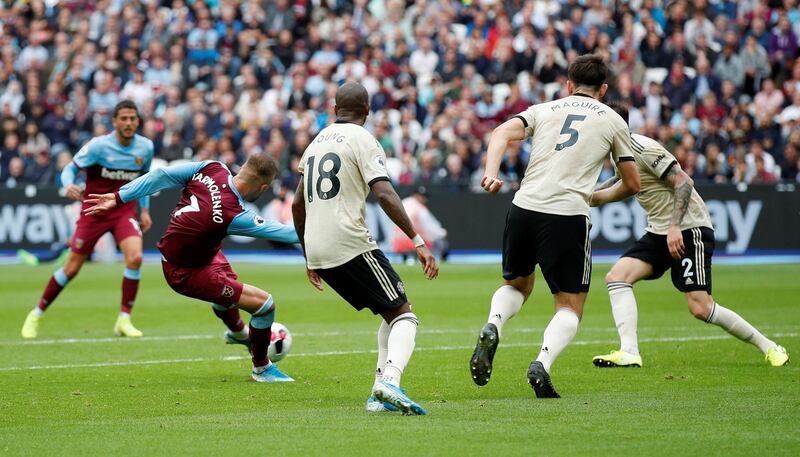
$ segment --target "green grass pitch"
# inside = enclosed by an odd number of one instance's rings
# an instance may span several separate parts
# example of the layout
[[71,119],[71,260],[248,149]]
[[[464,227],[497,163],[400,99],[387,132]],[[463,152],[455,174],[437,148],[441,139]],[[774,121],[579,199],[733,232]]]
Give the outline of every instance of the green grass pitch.
[[[781,368],[769,367],[754,347],[737,341],[718,328],[695,321],[668,279],[639,284],[635,289],[640,306],[639,328],[644,369],[597,369],[591,363],[592,356],[618,346],[603,279],[608,267],[597,264],[583,322],[575,340],[554,365],[553,380],[563,399],[538,401],[524,379],[528,365],[537,352],[542,332],[552,312],[552,300],[543,281],[538,282],[531,300],[506,328],[490,383],[481,389],[472,383],[467,365],[478,333],[488,313],[488,301],[498,284],[499,266],[443,266],[440,279],[428,283],[416,267],[398,266],[421,324],[415,353],[402,381],[411,396],[428,409],[429,416],[369,415],[362,410],[372,384],[377,319],[367,312],[356,313],[329,289],[319,294],[308,285],[301,268],[242,264],[234,266],[244,280],[274,293],[278,307],[277,320],[289,326],[295,337],[292,354],[279,365],[298,382],[281,385],[260,385],[249,380],[249,361],[242,347],[222,344],[223,329],[207,305],[177,295],[166,286],[158,265],[146,265],[133,318],[146,337],[136,341],[113,338],[112,328],[118,309],[122,265],[88,265],[45,315],[38,340],[24,343],[18,334],[25,315],[36,302],[53,268],[2,266],[0,274],[0,455],[362,455],[638,455],[800,455],[800,369],[797,363]],[[714,275],[715,299],[743,316],[800,358],[800,265],[717,267]]]

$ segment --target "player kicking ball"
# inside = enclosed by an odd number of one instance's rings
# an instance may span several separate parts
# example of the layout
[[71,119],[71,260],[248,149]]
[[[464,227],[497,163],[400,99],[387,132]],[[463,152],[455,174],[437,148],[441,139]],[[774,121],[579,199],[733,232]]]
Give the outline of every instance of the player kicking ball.
[[[211,303],[215,313],[229,329],[224,335],[226,342],[249,346],[253,365],[251,377],[257,382],[292,382],[292,378],[282,372],[267,358],[271,335],[271,326],[275,318],[275,304],[272,296],[259,288],[236,281],[237,277],[221,250],[221,242],[229,235],[240,235],[291,243],[298,243],[294,228],[266,220],[245,206],[245,202],[254,202],[268,189],[277,173],[277,163],[265,153],[257,153],[250,156],[237,175],[233,176],[224,164],[212,160],[161,168],[123,186],[117,192],[99,195],[89,195],[85,202],[96,205],[84,210],[87,215],[101,214],[133,200],[165,189],[183,187],[181,199],[173,211],[167,230],[157,245],[162,254],[162,266],[165,278],[172,289],[182,295]],[[237,309],[242,309],[251,314],[250,326],[245,327]]]
[[639,184],[627,124],[619,115],[600,101],[607,89],[607,66],[599,55],[584,55],[577,58],[568,69],[568,97],[530,107],[493,130],[488,147],[485,176],[481,180],[482,188],[491,193],[499,192],[503,184],[497,177],[502,158],[510,142],[532,137],[530,160],[520,187],[508,212],[503,239],[503,285],[493,294],[488,321],[480,332],[470,365],[473,382],[482,387],[489,382],[493,361],[504,324],[518,313],[534,287],[534,268],[538,264],[554,298],[555,313],[544,332],[542,345],[538,355],[529,366],[527,377],[538,398],[559,398],[550,378],[552,364],[574,337],[578,328],[591,279],[590,198],[604,161],[610,154],[617,163],[623,180],[616,189],[621,199],[637,193]]
[[[715,243],[713,227],[705,203],[693,187],[693,181],[681,168],[676,159],[656,141],[642,135],[632,134],[632,142],[635,153],[635,161],[641,177],[641,191],[635,197],[647,213],[647,232],[626,251],[605,277],[613,314],[621,341],[620,349],[594,358],[593,363],[599,367],[642,367],[637,338],[637,304],[631,287],[640,280],[658,279],[670,268],[673,285],[686,296],[689,311],[699,320],[719,326],[736,338],[754,345],[765,354],[766,362],[776,367],[785,365],[790,360],[785,349],[767,338],[735,312],[715,302],[712,296],[712,257]],[[619,185],[617,176],[598,186],[592,197],[593,207],[620,199],[613,189]],[[611,104],[613,108],[627,121],[628,110],[620,104]]]
[[437,277],[438,267],[435,259],[413,227],[389,179],[385,166],[385,154],[380,144],[363,126],[369,113],[369,97],[365,88],[356,82],[348,82],[338,88],[335,99],[336,122],[322,130],[305,150],[298,169],[304,176],[298,187],[293,205],[293,218],[307,261],[309,282],[322,291],[322,279],[357,310],[366,308],[382,318],[378,333],[378,360],[374,385],[366,406],[368,412],[400,410],[404,414],[424,415],[426,410],[408,397],[400,385],[401,376],[414,350],[418,321],[406,297],[403,283],[373,239],[365,224],[365,201],[370,189],[386,213],[414,243],[425,274],[429,280]]
[[[138,202],[141,209],[141,229],[136,217],[137,207],[134,201],[130,200],[103,214],[89,215],[83,214],[79,217],[68,255],[62,268],[58,269],[50,279],[37,306],[28,314],[21,330],[22,338],[34,338],[38,336],[39,325],[43,315],[59,294],[80,271],[99,239],[107,232],[111,232],[124,256],[125,268],[123,275],[120,312],[114,327],[116,336],[141,337],[143,333],[132,324],[130,316],[139,287],[142,256],[142,231],[148,231],[152,223],[149,212],[149,197],[144,197]],[[115,106],[112,118],[114,129],[110,134],[93,138],[83,147],[61,173],[61,178],[67,197],[76,201],[83,201],[82,209],[87,209],[88,203],[83,198],[85,193],[75,182],[76,175],[81,169],[86,171],[86,193],[100,193],[113,192],[149,170],[154,152],[152,141],[135,133],[139,126],[140,119],[136,104],[129,100],[123,100]]]

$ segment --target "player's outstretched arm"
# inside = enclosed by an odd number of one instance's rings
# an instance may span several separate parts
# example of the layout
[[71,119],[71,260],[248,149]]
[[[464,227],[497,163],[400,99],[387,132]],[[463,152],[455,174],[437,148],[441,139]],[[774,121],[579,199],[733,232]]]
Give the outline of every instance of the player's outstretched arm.
[[372,184],[371,189],[378,201],[380,206],[389,217],[408,237],[414,241],[417,250],[417,254],[422,264],[424,273],[428,279],[434,279],[438,274],[438,265],[435,258],[425,245],[424,241],[416,232],[404,208],[401,200],[394,189],[391,183],[387,180],[380,180]]
[[484,176],[481,180],[481,186],[486,192],[495,193],[499,192],[503,185],[503,181],[498,179],[498,175],[503,157],[510,141],[517,141],[525,138],[525,130],[526,126],[520,117],[515,117],[508,120],[493,130],[487,149],[487,155]]
[[674,190],[674,202],[667,237],[667,242],[670,253],[673,258],[679,259],[684,253],[685,249],[682,233],[680,227],[689,205],[693,189],[693,181],[681,168],[679,164],[674,163],[669,170],[663,179]]
[[228,227],[227,233],[231,235],[238,235],[271,240],[291,244],[299,243],[298,235],[293,227],[265,219],[253,211],[248,209],[238,215],[233,219]]
[[[88,215],[97,214],[114,208],[117,204],[121,205],[165,189],[183,187],[192,177],[196,173],[212,161],[204,161],[165,167],[145,174],[126,184],[113,194],[91,194],[86,199],[86,203],[95,205],[83,211]],[[110,200],[109,195],[115,199],[115,205],[109,205]]]
[[607,203],[622,200],[638,193],[640,188],[640,179],[635,162],[631,160],[617,162],[617,168],[620,176],[619,180],[609,187],[595,191],[592,196],[590,206],[598,206]]

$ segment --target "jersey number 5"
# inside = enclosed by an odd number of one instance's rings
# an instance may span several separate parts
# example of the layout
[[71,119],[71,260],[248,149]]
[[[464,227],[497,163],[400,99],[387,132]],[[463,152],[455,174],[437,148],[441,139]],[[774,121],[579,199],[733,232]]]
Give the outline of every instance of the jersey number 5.
[[[338,195],[341,183],[337,176],[337,174],[341,167],[341,160],[339,156],[331,151],[322,156],[318,166],[319,177],[314,183],[314,167],[316,157],[312,156],[307,159],[307,174],[308,178],[306,183],[308,199],[309,203],[313,201],[315,188],[320,199],[325,200],[331,199]],[[330,189],[323,191],[323,181],[330,181]],[[332,163],[329,170],[325,170],[328,163]]]
[[573,122],[585,121],[586,115],[569,114],[566,118],[559,135],[569,134],[569,138],[564,142],[556,144],[555,149],[556,151],[560,151],[575,144],[579,138],[579,132],[572,127]]

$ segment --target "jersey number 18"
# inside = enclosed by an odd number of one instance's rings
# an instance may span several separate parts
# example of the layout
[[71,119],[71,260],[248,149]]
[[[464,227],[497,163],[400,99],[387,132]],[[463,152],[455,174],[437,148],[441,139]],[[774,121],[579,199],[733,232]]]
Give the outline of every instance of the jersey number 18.
[[[320,199],[325,200],[332,199],[339,193],[341,184],[337,174],[341,167],[341,160],[339,156],[333,152],[329,152],[322,156],[317,169],[319,176],[314,182],[314,174],[315,156],[309,157],[307,161],[307,183],[306,181],[307,194],[309,203],[313,201],[314,197],[314,191],[316,188],[316,193]],[[326,181],[330,181],[330,188],[324,191],[322,183]],[[328,170],[325,169],[328,163],[332,163]]]

